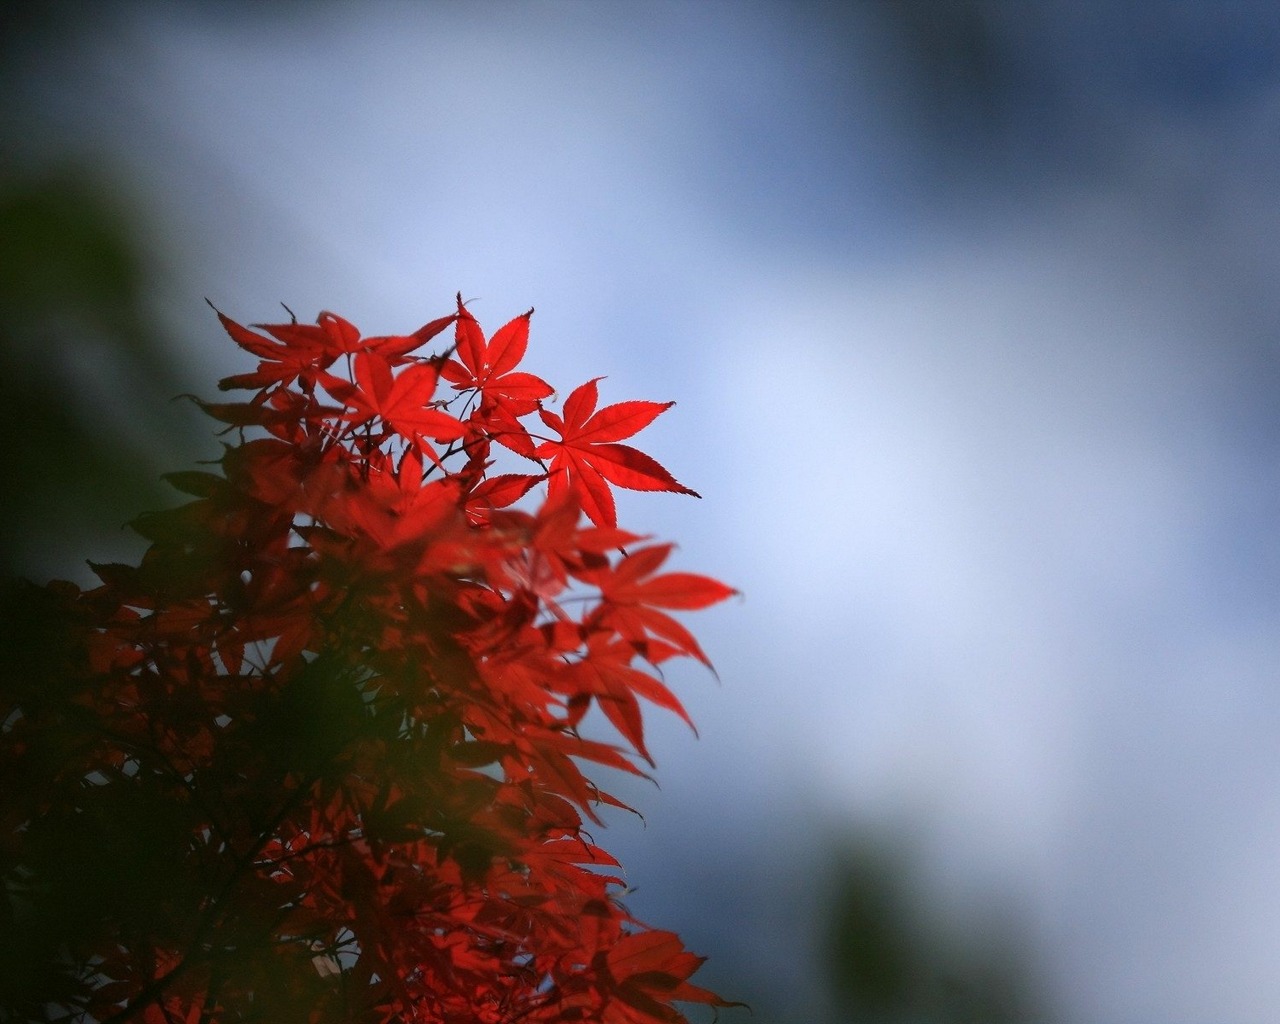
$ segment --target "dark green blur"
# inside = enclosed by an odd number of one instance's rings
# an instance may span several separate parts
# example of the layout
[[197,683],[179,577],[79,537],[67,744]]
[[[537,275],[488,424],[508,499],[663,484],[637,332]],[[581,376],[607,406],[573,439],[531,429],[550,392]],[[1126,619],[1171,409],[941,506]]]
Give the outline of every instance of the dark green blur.
[[171,343],[157,334],[147,303],[154,295],[139,215],[113,194],[111,185],[80,169],[62,169],[0,178],[0,439],[0,474],[6,497],[0,505],[0,574],[38,577],[75,573],[87,557],[103,558],[105,548],[118,552],[133,542],[122,526],[143,508],[172,500],[157,480],[174,452],[195,450],[194,417],[170,401],[181,389]]

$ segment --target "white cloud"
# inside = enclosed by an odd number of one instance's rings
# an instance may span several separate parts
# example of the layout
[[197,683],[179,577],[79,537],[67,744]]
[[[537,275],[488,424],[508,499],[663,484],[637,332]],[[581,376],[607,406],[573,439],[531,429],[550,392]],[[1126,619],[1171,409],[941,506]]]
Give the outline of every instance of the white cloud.
[[[1231,887],[1215,865],[1227,850],[1256,842],[1252,817],[1280,781],[1280,760],[1262,742],[1240,750],[1242,708],[1258,709],[1268,676],[1248,663],[1274,645],[1276,606],[1246,629],[1223,618],[1213,557],[1215,511],[1240,488],[1229,395],[1239,369],[1180,270],[1117,210],[1072,206],[1040,225],[1019,225],[942,245],[912,265],[872,271],[814,266],[750,285],[718,351],[734,417],[724,434],[749,439],[750,456],[736,467],[730,501],[750,510],[725,543],[751,552],[748,650],[735,665],[755,687],[787,686],[789,713],[780,745],[802,757],[826,796],[872,818],[893,805],[919,814],[946,871],[980,875],[994,864],[1031,883],[1032,905],[1059,940],[1059,981],[1083,1019],[1239,1014],[1264,1003],[1229,994],[1243,979],[1219,954],[1221,947],[1274,948],[1280,925],[1213,911]],[[748,672],[762,643],[785,646],[786,681]],[[1273,706],[1260,730],[1271,736],[1278,713]]]

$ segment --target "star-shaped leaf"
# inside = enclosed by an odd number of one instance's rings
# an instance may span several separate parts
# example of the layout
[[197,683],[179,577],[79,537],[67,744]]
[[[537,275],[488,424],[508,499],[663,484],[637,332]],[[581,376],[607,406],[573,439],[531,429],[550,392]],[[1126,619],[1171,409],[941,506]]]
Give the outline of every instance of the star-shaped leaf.
[[543,422],[560,435],[560,440],[546,440],[535,449],[538,457],[550,460],[549,490],[553,497],[564,491],[573,491],[586,515],[599,526],[616,527],[616,509],[609,484],[635,490],[676,492],[700,496],[680,483],[662,466],[649,456],[619,441],[635,435],[675,402],[628,401],[617,403],[596,411],[598,377],[578,387],[564,403],[563,416],[539,409]]
[[496,406],[512,417],[533,413],[539,401],[553,395],[553,388],[542,379],[530,373],[514,371],[527,350],[531,310],[502,326],[487,343],[479,324],[465,307],[459,294],[455,332],[456,358],[448,360],[442,368],[442,375],[458,391],[473,390],[480,392],[482,408],[486,410]]

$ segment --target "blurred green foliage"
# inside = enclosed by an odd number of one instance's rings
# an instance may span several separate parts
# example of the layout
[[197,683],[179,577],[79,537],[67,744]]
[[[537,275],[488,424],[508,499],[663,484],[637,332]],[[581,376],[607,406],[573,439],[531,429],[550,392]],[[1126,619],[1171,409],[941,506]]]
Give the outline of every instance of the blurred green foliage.
[[155,330],[150,266],[138,218],[93,174],[73,169],[47,174],[0,178],[0,428],[6,441],[0,448],[0,473],[6,496],[0,507],[0,575],[68,574],[87,555],[103,556],[102,547],[129,543],[121,525],[145,508],[165,499],[157,478],[173,459],[195,448],[190,416],[168,400],[182,390],[170,343]]
[[996,914],[973,913],[950,922],[931,910],[909,848],[880,836],[868,835],[842,841],[832,850],[824,903],[828,908],[820,945],[836,1021],[878,1024],[1025,1024],[1046,1019],[1036,995],[1026,950],[1020,948],[1009,925]]
[[[1015,899],[994,880],[962,895],[928,868],[926,842],[914,822],[895,819],[793,824],[787,831],[808,836],[803,848],[775,862],[770,874],[736,879],[730,890],[767,907],[729,913],[774,937],[727,943],[714,949],[709,966],[715,987],[749,1003],[752,1012],[730,1011],[719,1019],[767,1024],[1050,1024],[1060,1018],[1031,929]],[[764,965],[783,947],[793,951],[775,971]],[[708,1013],[690,1018],[706,1024],[713,1019]]]

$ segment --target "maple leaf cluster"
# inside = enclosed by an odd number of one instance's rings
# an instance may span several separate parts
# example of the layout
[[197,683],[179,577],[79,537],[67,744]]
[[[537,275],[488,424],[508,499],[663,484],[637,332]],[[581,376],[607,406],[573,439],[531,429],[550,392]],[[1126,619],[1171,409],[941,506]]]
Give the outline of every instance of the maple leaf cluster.
[[[252,392],[244,401],[199,403],[227,428],[220,472],[188,471],[166,477],[193,501],[132,524],[151,544],[138,565],[94,564],[101,586],[29,585],[10,610],[40,648],[9,674],[0,740],[0,866],[6,879],[4,960],[20,980],[0,983],[0,1018],[146,1022],[329,1021],[517,1024],[683,1022],[678,1002],[731,1005],[688,979],[701,963],[674,934],[645,926],[627,912],[618,864],[586,831],[605,805],[624,806],[583,771],[592,764],[639,775],[646,761],[641,699],[688,718],[659,669],[676,656],[710,663],[692,634],[669,613],[709,606],[734,592],[707,576],[661,571],[671,549],[619,528],[611,487],[692,493],[653,459],[624,443],[671,404],[631,401],[598,408],[597,379],[574,390],[555,413],[549,384],[522,370],[531,314],[515,318],[487,339],[459,296],[456,312],[405,336],[366,337],[340,316],[247,328],[217,313],[229,337],[259,360],[256,369],[221,380],[222,390]],[[621,743],[588,738],[579,727],[593,705],[617,728]],[[525,459],[529,472],[492,472],[501,449]],[[432,355],[421,351],[453,326],[453,347]]]

